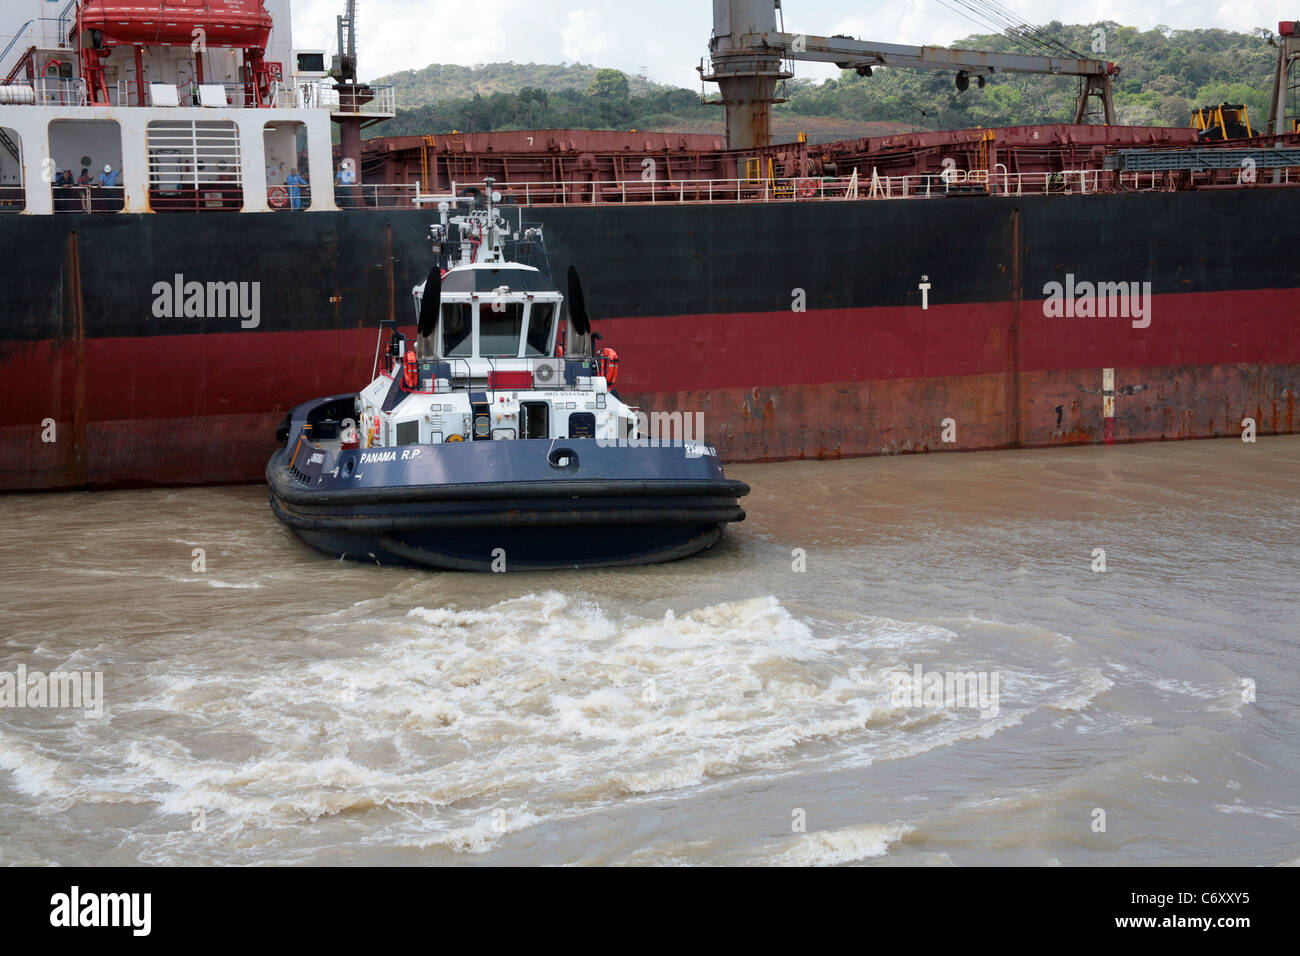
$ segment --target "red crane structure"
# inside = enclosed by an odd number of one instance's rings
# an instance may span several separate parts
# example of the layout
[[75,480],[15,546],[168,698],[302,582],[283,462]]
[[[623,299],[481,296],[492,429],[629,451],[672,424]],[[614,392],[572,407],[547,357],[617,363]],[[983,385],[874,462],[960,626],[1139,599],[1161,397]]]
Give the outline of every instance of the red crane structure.
[[140,89],[140,102],[144,102],[142,52],[145,47],[190,47],[195,53],[195,76],[200,84],[203,80],[203,53],[212,46],[242,49],[245,67],[244,84],[247,103],[257,106],[271,106],[272,72],[264,58],[273,23],[261,0],[86,0],[78,6],[76,25],[79,53],[90,103],[107,105],[110,101],[103,62],[119,48],[133,48],[136,60],[136,74]]

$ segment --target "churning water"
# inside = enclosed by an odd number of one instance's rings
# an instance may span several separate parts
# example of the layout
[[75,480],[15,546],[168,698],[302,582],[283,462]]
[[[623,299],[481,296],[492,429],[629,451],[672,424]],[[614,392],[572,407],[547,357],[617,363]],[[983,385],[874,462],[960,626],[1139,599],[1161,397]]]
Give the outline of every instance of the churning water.
[[[0,862],[8,864],[253,863],[1117,864],[1160,863],[1275,864],[1300,859],[1300,439],[1290,438],[792,463],[730,468],[753,487],[746,520],[705,556],[646,569],[478,575],[381,568],[336,562],[310,551],[272,518],[263,486],[0,497],[0,671],[103,673],[102,715],[83,708],[0,706]],[[903,678],[978,674],[992,699],[927,698]]]

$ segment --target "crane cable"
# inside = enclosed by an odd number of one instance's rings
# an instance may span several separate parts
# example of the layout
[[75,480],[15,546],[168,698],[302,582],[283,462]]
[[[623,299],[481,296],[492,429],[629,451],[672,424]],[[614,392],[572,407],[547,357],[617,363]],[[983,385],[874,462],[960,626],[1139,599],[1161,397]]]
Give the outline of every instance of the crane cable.
[[984,28],[1017,42],[1029,45],[1049,56],[1066,56],[1083,59],[1084,55],[1047,33],[1044,29],[1021,18],[1013,11],[994,0],[952,0],[970,12],[969,14],[957,9],[944,0],[937,0],[941,5]]

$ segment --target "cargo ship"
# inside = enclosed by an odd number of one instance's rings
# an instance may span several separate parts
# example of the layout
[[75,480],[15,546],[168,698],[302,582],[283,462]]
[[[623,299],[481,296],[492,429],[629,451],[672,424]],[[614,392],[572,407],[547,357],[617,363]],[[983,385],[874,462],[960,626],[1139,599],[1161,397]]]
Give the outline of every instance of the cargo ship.
[[[706,438],[729,461],[767,460],[1291,433],[1300,378],[1296,252],[1300,231],[1300,137],[1286,112],[1247,136],[1209,141],[1201,130],[1079,123],[998,129],[921,132],[820,144],[764,142],[763,123],[790,36],[740,28],[741,0],[725,3],[730,32],[715,31],[712,68],[729,102],[726,136],[559,130],[362,140],[361,128],[395,114],[393,89],[357,81],[350,18],[338,63],[292,44],[288,0],[70,0],[63,9],[32,0],[30,22],[8,10],[15,41],[0,62],[0,246],[7,282],[0,332],[0,490],[256,481],[275,446],[275,426],[304,395],[340,393],[369,376],[380,321],[410,322],[410,291],[423,281],[436,202],[486,178],[546,229],[552,269],[589,274],[588,303],[617,334],[621,394],[627,403],[703,417]],[[801,48],[865,68],[877,53],[805,36]],[[1300,50],[1293,22],[1279,27],[1281,89]],[[1080,82],[1085,91],[1105,92],[1105,68]],[[956,62],[963,72],[1007,66]]]

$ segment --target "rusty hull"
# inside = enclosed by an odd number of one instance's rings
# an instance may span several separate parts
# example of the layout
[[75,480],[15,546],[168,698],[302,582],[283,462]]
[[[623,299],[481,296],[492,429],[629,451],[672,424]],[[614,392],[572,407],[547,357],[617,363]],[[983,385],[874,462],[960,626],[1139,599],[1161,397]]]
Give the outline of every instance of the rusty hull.
[[[703,411],[706,435],[727,461],[744,462],[1057,446],[1107,442],[1102,369],[1020,373],[1016,403],[1008,405],[1012,376],[1008,373],[767,387],[636,393],[622,397],[646,409]],[[1116,443],[1225,437],[1241,438],[1244,418],[1254,419],[1258,436],[1295,433],[1296,392],[1300,385],[1300,365],[1222,366],[1162,368],[1116,368],[1113,439]],[[952,419],[954,441],[944,442],[945,419]]]

